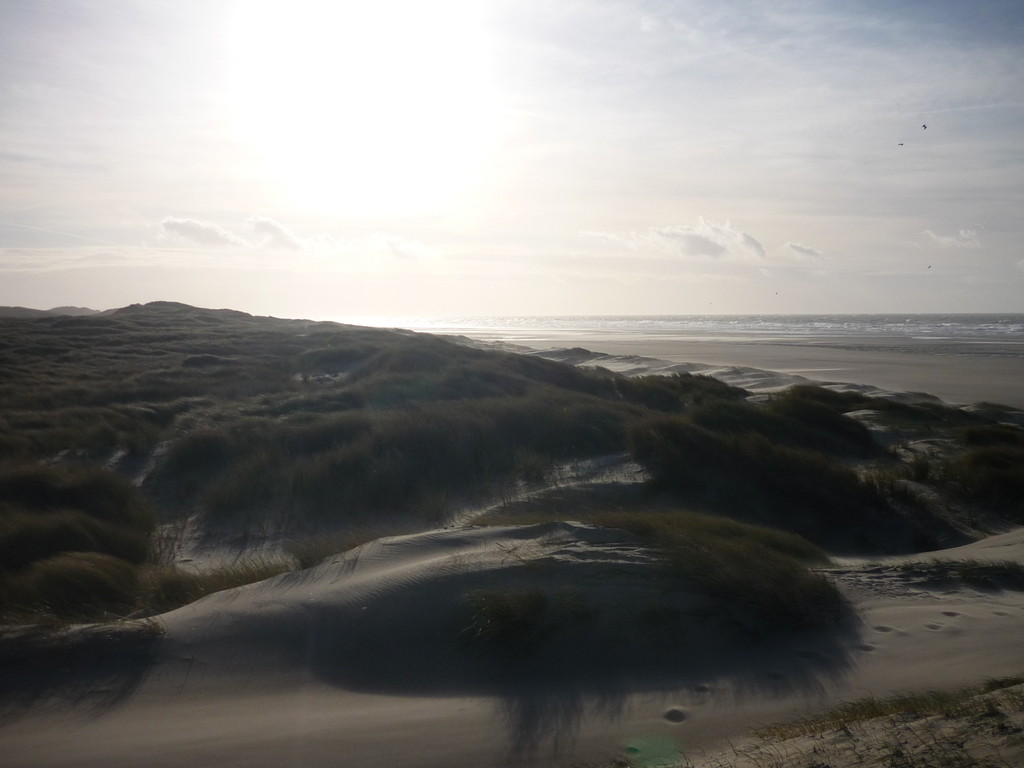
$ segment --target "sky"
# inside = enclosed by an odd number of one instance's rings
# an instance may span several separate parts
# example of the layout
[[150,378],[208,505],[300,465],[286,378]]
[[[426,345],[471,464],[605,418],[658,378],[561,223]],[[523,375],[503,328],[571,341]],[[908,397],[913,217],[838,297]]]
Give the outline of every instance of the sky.
[[0,306],[111,308],[161,299],[283,317],[315,318],[534,315],[945,312],[1024,312],[1024,7],[1016,0],[456,0],[4,0],[0,5]]

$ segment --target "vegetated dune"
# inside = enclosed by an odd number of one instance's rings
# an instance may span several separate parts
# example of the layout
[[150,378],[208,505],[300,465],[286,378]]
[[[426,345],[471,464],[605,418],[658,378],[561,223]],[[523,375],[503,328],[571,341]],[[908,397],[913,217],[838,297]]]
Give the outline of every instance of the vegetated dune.
[[[882,564],[845,564],[832,570],[856,614],[838,625],[812,631],[779,631],[723,606],[691,591],[651,592],[655,560],[634,537],[606,529],[558,523],[519,527],[491,527],[417,534],[373,542],[314,568],[216,594],[158,618],[163,636],[110,637],[105,656],[86,630],[69,631],[64,647],[43,656],[24,656],[18,665],[22,686],[4,686],[8,719],[0,734],[8,765],[233,765],[255,760],[277,765],[299,754],[312,765],[339,759],[385,765],[560,764],[577,758],[622,755],[639,764],[661,749],[692,758],[755,727],[825,708],[833,702],[906,690],[951,689],[1018,670],[1020,633],[1024,628],[1024,593],[990,584],[973,586],[934,566],[936,555]],[[1024,563],[1024,537],[1019,530],[956,552],[955,562],[998,551],[998,560]],[[65,669],[45,682],[35,664],[48,669],[57,658]],[[548,602],[530,608],[529,596],[540,591]],[[495,601],[502,596],[527,599],[501,608]]]
[[[726,674],[759,677],[749,663],[750,639],[777,634],[754,609],[722,602],[685,581],[662,578],[655,554],[634,536],[619,530],[569,523],[437,531],[377,540],[308,570],[286,574],[254,587],[214,595],[161,617],[167,644],[219,657],[216,666],[223,670],[261,658],[274,667],[290,668],[349,689],[404,694],[493,694],[522,685],[624,694],[634,688],[672,689],[681,684],[702,684]],[[807,661],[807,677],[830,666],[842,667],[837,658],[830,664]],[[766,682],[771,689],[783,687],[781,682]]]
[[[8,625],[0,642],[0,743],[8,765],[554,765],[622,758],[637,766],[692,759],[764,725],[864,696],[962,686],[1019,673],[1024,610],[1024,551],[1017,457],[1023,441],[1014,410],[991,405],[959,410],[922,396],[894,397],[864,388],[812,387],[743,371],[748,386],[778,393],[766,398],[678,370],[637,376],[464,347],[427,337],[157,304],[94,318],[15,320],[0,355],[15,363],[6,385],[18,407],[4,414],[0,544],[25,562],[0,568]],[[200,600],[198,551],[219,551],[222,565],[253,578],[246,554],[258,550],[291,571],[227,590],[222,579]],[[162,563],[125,559],[110,516],[133,521],[133,536],[189,530],[158,550]],[[318,564],[300,570],[279,547],[290,536],[324,533]],[[61,613],[41,596],[89,583],[90,614]],[[394,531],[351,548],[337,537],[376,527]],[[974,753],[1000,745],[1003,734],[975,729]],[[594,364],[594,353],[569,349],[565,363]],[[829,752],[829,765],[858,748],[846,745]],[[88,375],[71,389],[60,378],[73,371]],[[786,742],[802,760],[816,747]],[[877,765],[896,754],[874,744]],[[707,758],[755,761],[751,752]]]

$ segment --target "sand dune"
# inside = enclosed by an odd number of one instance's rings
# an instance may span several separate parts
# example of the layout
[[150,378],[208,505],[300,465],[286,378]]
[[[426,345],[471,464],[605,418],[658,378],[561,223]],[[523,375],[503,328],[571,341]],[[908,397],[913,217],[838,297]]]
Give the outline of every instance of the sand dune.
[[[636,626],[637,608],[651,599],[654,559],[641,543],[624,532],[567,522],[519,527],[457,527],[373,541],[313,568],[216,594],[150,621],[71,630],[45,643],[3,642],[1,749],[5,766],[438,766],[559,765],[652,751],[693,757],[741,738],[754,727],[813,712],[834,702],[906,690],[957,686],[1023,671],[1020,637],[1024,637],[1024,592],[967,586],[908,564],[967,559],[1024,563],[1024,529],[1012,530],[956,549],[874,561],[845,558],[828,569],[851,604],[853,619],[829,632],[757,635],[754,624],[684,590],[657,598],[688,614],[685,632],[671,637]],[[478,590],[527,590],[539,587],[594,608],[596,618],[563,628],[555,639],[523,654],[480,643],[469,596]],[[768,392],[808,379],[745,366],[674,362],[658,356],[602,355],[570,348],[543,352],[548,357],[630,373],[686,371],[712,375],[752,391]],[[876,393],[868,384],[836,384]]]
[[[437,531],[376,541],[314,568],[214,595],[158,618],[166,633],[147,649],[143,640],[105,660],[107,675],[97,675],[96,650],[69,641],[63,655],[66,673],[35,689],[35,701],[8,702],[8,719],[0,735],[7,766],[353,765],[402,766],[552,765],[569,758],[611,756],[640,739],[665,738],[690,755],[763,724],[818,708],[830,701],[913,688],[958,685],[1020,671],[1020,638],[1024,629],[1024,594],[924,583],[883,563],[842,563],[833,570],[860,618],[840,632],[781,636],[768,643],[739,639],[714,615],[666,647],[643,633],[623,632],[622,621],[648,588],[652,556],[623,532],[566,524]],[[579,590],[607,618],[538,655],[496,657],[462,645],[457,630],[465,624],[465,595],[475,589],[538,586]],[[1024,562],[1024,531],[1016,530],[968,546],[915,558],[986,558]],[[692,612],[697,597],[682,593],[673,599]]]

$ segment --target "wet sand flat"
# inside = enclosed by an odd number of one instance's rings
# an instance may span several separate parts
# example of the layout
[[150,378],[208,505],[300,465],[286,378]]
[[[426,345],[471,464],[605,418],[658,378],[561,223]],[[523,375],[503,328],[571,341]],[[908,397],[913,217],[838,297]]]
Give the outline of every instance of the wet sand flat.
[[984,401],[1024,408],[1024,344],[1005,341],[993,342],[932,338],[823,336],[804,337],[702,336],[674,332],[622,333],[608,331],[498,330],[479,331],[468,329],[459,333],[481,340],[516,344],[538,349],[578,347],[615,355],[636,355],[677,362],[743,366],[802,376],[815,381],[869,384],[886,390],[926,392],[956,405]]

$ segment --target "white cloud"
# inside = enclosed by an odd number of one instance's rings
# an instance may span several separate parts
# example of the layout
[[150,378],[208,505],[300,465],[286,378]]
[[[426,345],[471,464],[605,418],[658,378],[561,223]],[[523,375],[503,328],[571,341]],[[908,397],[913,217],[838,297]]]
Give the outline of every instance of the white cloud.
[[800,261],[808,261],[821,259],[823,255],[820,251],[800,243],[788,242],[782,247],[781,251],[784,256]]
[[749,262],[759,262],[765,258],[765,250],[761,243],[749,234],[733,227],[730,223],[716,224],[700,218],[695,225],[678,224],[650,228],[645,232],[612,233],[600,232],[585,232],[584,234],[622,245],[634,250],[651,250],[691,259],[710,259],[718,261]]
[[262,244],[274,248],[289,250],[304,250],[306,246],[303,240],[282,223],[268,217],[253,215],[246,220],[260,237]]
[[[198,220],[169,217],[160,223],[163,244],[59,247],[0,247],[0,273],[43,273],[90,269],[150,267],[167,267],[185,269],[216,267],[220,269],[263,270],[306,270],[321,273],[378,264],[383,268],[400,260],[426,262],[436,253],[421,242],[383,233],[345,239],[340,239],[324,234],[303,238],[296,236],[286,227],[271,219],[251,220],[264,235],[263,242],[248,242],[227,230]],[[286,249],[302,253],[285,253]],[[222,248],[227,245],[244,247]]]
[[167,217],[160,222],[161,231],[202,245],[215,246],[247,246],[248,244],[245,240],[231,232],[211,223],[189,218]]
[[378,234],[368,238],[368,244],[372,250],[385,252],[402,259],[419,259],[430,255],[429,249],[421,243],[392,235]]
[[340,238],[324,233],[302,238],[286,225],[277,220],[261,215],[251,215],[245,221],[255,235],[249,241],[217,225],[194,219],[167,217],[160,224],[163,233],[206,246],[240,246],[256,249],[276,251],[301,251],[316,255],[328,255],[332,253],[348,257],[385,255],[408,260],[419,259],[433,255],[428,247],[417,241],[386,233],[379,233],[353,238]]
[[982,247],[978,239],[976,231],[972,229],[961,229],[954,235],[944,235],[936,234],[930,230],[926,230],[922,233],[936,244],[943,248],[955,248],[974,249]]
[[643,33],[651,33],[661,29],[664,25],[660,19],[650,15],[645,15],[640,18],[640,28]]

